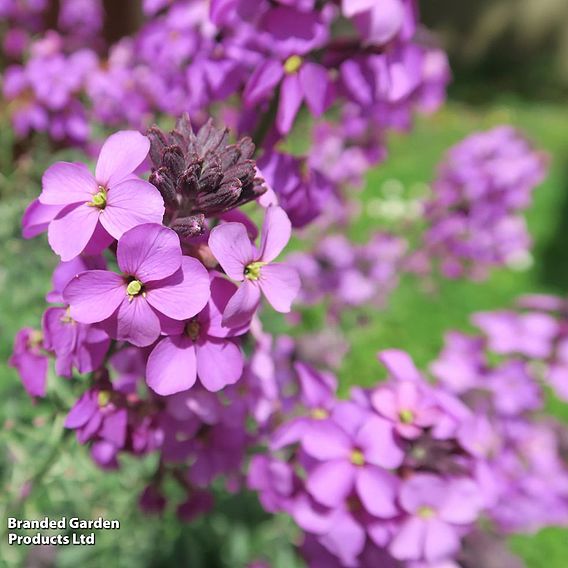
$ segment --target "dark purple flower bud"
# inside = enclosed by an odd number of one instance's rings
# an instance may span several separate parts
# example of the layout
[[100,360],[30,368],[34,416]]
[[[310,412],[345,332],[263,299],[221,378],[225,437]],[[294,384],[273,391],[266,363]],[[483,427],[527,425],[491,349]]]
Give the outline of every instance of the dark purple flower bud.
[[[235,144],[228,144],[229,134],[228,130],[215,127],[212,121],[208,121],[195,135],[192,129],[189,118],[186,113],[177,123],[175,129],[167,134],[154,125],[148,133],[151,143],[150,157],[154,167],[150,180],[161,192],[170,211],[171,219],[178,228],[172,227],[177,231],[186,232],[187,225],[185,220],[200,214],[208,217],[229,211],[255,199],[267,191],[263,180],[257,176],[256,164],[252,157],[256,148],[250,138],[243,138]],[[191,222],[188,234],[196,230]],[[175,219],[183,219],[182,225],[178,225]]]
[[205,227],[205,218],[203,214],[198,214],[190,217],[178,218],[171,224],[171,228],[183,239],[194,237],[203,234]]

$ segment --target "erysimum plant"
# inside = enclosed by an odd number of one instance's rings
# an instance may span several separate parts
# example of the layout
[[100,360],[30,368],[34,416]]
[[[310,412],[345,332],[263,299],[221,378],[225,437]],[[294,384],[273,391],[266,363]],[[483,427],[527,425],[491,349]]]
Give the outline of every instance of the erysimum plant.
[[[77,382],[77,397],[66,409],[65,428],[73,431],[101,469],[119,469],[124,456],[156,456],[156,467],[139,491],[142,510],[159,514],[168,506],[164,487],[173,479],[182,489],[178,517],[189,522],[211,511],[219,478],[233,491],[254,490],[265,512],[286,514],[297,526],[296,552],[309,567],[466,568],[486,527],[495,546],[509,533],[565,522],[568,517],[568,470],[559,446],[559,426],[542,418],[543,378],[566,399],[566,305],[551,297],[525,298],[517,310],[475,315],[476,336],[451,333],[439,358],[421,372],[405,351],[388,349],[378,353],[388,379],[340,398],[333,366],[342,349],[323,340],[308,358],[310,340],[269,333],[277,311],[292,325],[302,316],[297,307],[324,303],[329,332],[352,308],[381,309],[405,271],[426,277],[438,270],[448,278],[483,278],[489,269],[528,253],[530,241],[522,215],[545,172],[546,158],[510,126],[472,136],[449,151],[429,194],[416,205],[425,214],[410,228],[422,238],[414,242],[406,225],[396,232],[380,227],[366,243],[352,244],[343,233],[356,214],[351,197],[363,185],[367,171],[386,157],[385,133],[410,128],[414,110],[430,111],[440,106],[450,75],[444,53],[423,40],[416,1],[210,0],[144,1],[145,23],[128,39],[107,46],[77,29],[99,30],[102,6],[98,1],[85,13],[62,1],[59,30],[34,37],[6,35],[13,64],[6,72],[3,89],[15,133],[22,138],[43,132],[55,146],[71,146],[84,152],[84,162],[54,162],[44,172],[41,191],[25,212],[22,224],[25,239],[47,232],[48,244],[59,259],[40,329],[24,328],[16,336],[11,361],[31,397],[42,398],[55,387],[49,372],[51,358],[57,375]],[[4,8],[14,27],[41,32],[42,2],[25,9],[17,1]],[[290,152],[290,133],[307,124],[304,155]],[[292,236],[305,250],[287,255]],[[114,130],[103,142],[89,131]],[[84,163],[99,154],[93,171]]]

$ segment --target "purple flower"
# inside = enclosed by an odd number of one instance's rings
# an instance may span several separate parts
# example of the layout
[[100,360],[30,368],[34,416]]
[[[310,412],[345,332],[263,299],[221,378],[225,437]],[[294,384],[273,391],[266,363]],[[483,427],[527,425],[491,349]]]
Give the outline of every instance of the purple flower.
[[374,416],[365,418],[359,409],[357,413],[350,410],[337,416],[336,420],[342,424],[343,428],[331,420],[321,422],[319,428],[313,428],[303,437],[302,446],[307,454],[321,462],[309,472],[306,487],[308,492],[321,504],[330,507],[338,507],[354,490],[368,512],[381,518],[392,518],[398,513],[395,502],[397,491],[396,478],[383,468],[395,468],[402,464],[403,452],[394,439],[392,429],[388,422]]
[[35,396],[44,397],[46,392],[46,386],[48,367],[48,358],[43,349],[43,337],[41,332],[28,328],[24,328],[19,331],[16,336],[14,342],[14,350],[8,362],[11,367],[17,369],[26,390],[31,396]]
[[156,224],[143,224],[127,231],[118,242],[117,259],[121,274],[103,270],[90,270],[79,274],[68,284],[63,293],[64,301],[69,304],[71,317],[78,322],[89,324],[102,322],[112,338],[129,341],[137,346],[146,346],[158,339],[160,332],[172,325],[169,319],[180,321],[193,317],[205,307],[210,295],[209,277],[206,270],[198,260],[182,255],[178,236],[170,229]]
[[236,286],[223,278],[215,277],[211,284],[211,298],[205,309],[193,318],[184,322],[179,335],[172,335],[161,340],[153,350],[148,359],[147,372],[147,383],[157,393],[164,396],[187,390],[193,386],[198,376],[204,387],[210,391],[217,391],[229,384],[233,384],[241,377],[243,369],[243,356],[239,347],[231,337],[244,333],[246,329],[232,329],[222,325],[222,314],[230,298],[235,292]]
[[54,352],[56,356],[56,371],[58,375],[71,378],[73,366],[81,373],[86,373],[94,371],[100,367],[110,346],[110,339],[107,333],[102,329],[75,322],[69,315],[68,309],[52,307],[44,312],[43,323],[44,342],[46,349]]
[[38,201],[45,205],[65,206],[49,225],[48,237],[51,248],[65,260],[72,259],[84,250],[99,227],[103,229],[107,239],[102,239],[103,248],[111,242],[108,236],[118,239],[128,230],[140,224],[154,222],[161,224],[164,212],[163,200],[156,188],[147,182],[136,177],[134,173],[149,153],[150,141],[135,131],[123,131],[110,136],[101,149],[94,177],[83,164],[59,162],[48,168],[43,177],[43,189]]
[[371,396],[373,407],[381,416],[393,423],[397,433],[404,438],[411,439],[418,438],[424,430],[434,425],[438,417],[439,413],[433,400],[429,398],[422,385],[414,381],[405,380],[377,389]]
[[272,262],[281,252],[289,241],[291,233],[291,224],[286,214],[281,208],[272,206],[267,209],[261,235],[260,248],[256,248],[249,239],[245,226],[239,223],[226,223],[214,228],[209,238],[209,247],[225,272],[231,279],[243,282],[228,303],[223,316],[223,324],[230,326],[238,326],[249,322],[259,305],[262,292],[275,310],[284,313],[288,313],[300,287],[299,277],[295,269],[284,264]]
[[394,557],[400,560],[419,560],[424,559],[430,562],[435,562],[450,558],[459,550],[460,538],[460,529],[476,521],[483,507],[483,500],[479,489],[473,481],[466,479],[446,480],[435,475],[419,473],[401,485],[399,502],[407,515],[388,549]]

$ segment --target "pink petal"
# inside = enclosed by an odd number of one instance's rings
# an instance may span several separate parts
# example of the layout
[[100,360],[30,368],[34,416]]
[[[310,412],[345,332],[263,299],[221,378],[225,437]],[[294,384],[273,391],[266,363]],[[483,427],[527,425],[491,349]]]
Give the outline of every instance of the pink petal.
[[260,289],[257,285],[246,279],[240,286],[236,292],[228,302],[223,315],[223,324],[232,327],[237,327],[243,325],[248,324],[252,318],[259,305],[261,296]]
[[330,460],[342,458],[348,459],[352,448],[352,442],[346,433],[338,426],[330,420],[325,420],[318,424],[318,428],[312,428],[308,429],[302,440],[302,446],[305,452],[312,457],[321,460]]
[[206,332],[208,336],[220,338],[228,337],[242,334],[247,332],[248,326],[234,327],[230,327],[223,325],[222,320],[225,309],[230,299],[237,292],[237,286],[232,282],[222,277],[214,277],[211,281],[211,297],[205,310],[200,315],[200,321],[204,322],[206,326]]
[[426,525],[426,532],[424,546],[424,553],[425,559],[432,563],[453,557],[460,547],[460,540],[455,529],[438,519],[430,519]]
[[234,280],[242,281],[244,278],[244,268],[255,259],[255,252],[252,243],[250,242],[246,228],[242,223],[231,223],[222,224],[214,228],[211,232],[208,243],[211,250],[216,259],[229,277]]
[[150,143],[148,138],[136,131],[121,131],[112,135],[106,140],[101,149],[96,167],[95,176],[98,183],[106,187],[108,187],[118,183],[129,175],[133,173],[146,157],[150,148]]
[[313,63],[305,62],[299,72],[299,77],[307,104],[312,114],[317,117],[321,116],[331,103],[332,93],[331,94],[332,85],[327,71],[323,66]]
[[115,239],[119,239],[125,232],[134,227],[147,223],[154,223],[161,224],[165,210],[163,199],[159,192],[152,184],[140,179],[129,179],[114,185],[107,195],[107,204],[100,217],[101,223],[104,227]]
[[300,108],[303,98],[303,93],[298,74],[293,74],[285,77],[281,84],[280,97],[276,120],[277,127],[280,133],[284,135],[288,134],[292,128],[297,114]]
[[124,298],[118,309],[113,315],[105,324],[105,328],[111,337],[118,340],[127,341],[138,347],[145,347],[157,340],[160,335],[161,327],[159,318],[152,308],[143,296],[140,295],[132,298],[132,300]]
[[426,535],[426,525],[424,521],[415,517],[410,517],[402,524],[398,532],[394,537],[389,547],[389,551],[393,557],[399,560],[417,560],[421,558],[423,553]]
[[282,251],[290,239],[292,228],[291,223],[286,213],[282,208],[275,206],[271,206],[266,209],[264,222],[262,228],[260,246],[260,254],[259,259],[264,262],[268,263],[274,260]]
[[64,205],[91,201],[92,197],[98,190],[98,185],[94,177],[84,164],[64,162],[57,162],[48,168],[45,172],[42,178],[42,192],[39,197],[40,202],[47,205]]
[[45,205],[40,203],[38,199],[34,199],[26,209],[22,218],[22,236],[26,239],[32,238],[40,234],[48,229],[49,224],[58,214],[62,210],[64,206],[58,205]]
[[123,273],[137,278],[144,283],[163,279],[169,277],[181,267],[182,256],[179,238],[173,230],[157,224],[144,224],[133,228],[123,235],[118,244],[117,251],[118,265]]
[[256,68],[248,80],[243,96],[247,106],[253,106],[272,95],[274,90],[280,81],[284,74],[283,64],[277,60],[267,60]]
[[105,320],[111,316],[126,297],[126,292],[123,278],[119,275],[110,271],[98,270],[91,270],[79,274],[70,281],[63,291],[63,297],[66,303],[70,305],[70,314],[72,318],[81,323],[95,323]]
[[146,378],[148,386],[158,394],[165,396],[188,390],[195,384],[197,371],[195,347],[192,340],[182,336],[168,337],[161,340],[152,351],[147,362]]
[[260,287],[269,302],[275,310],[282,313],[286,313],[290,312],[292,303],[298,294],[301,286],[300,280],[296,269],[291,266],[284,264],[274,263],[262,267],[259,281]]
[[365,466],[358,471],[356,482],[357,492],[362,503],[367,511],[374,516],[381,518],[391,518],[396,516],[399,511],[396,505],[396,501],[398,493],[398,487],[397,478],[380,468],[369,466]]
[[152,282],[147,285],[147,301],[158,311],[173,319],[180,320],[190,319],[202,310],[208,302],[210,295],[210,281],[207,271],[200,261],[192,257],[183,256],[180,269],[170,276],[162,280]]
[[54,252],[60,256],[62,261],[67,261],[71,260],[80,254],[86,247],[94,233],[98,223],[100,210],[85,204],[67,207],[50,223],[48,230],[48,241]]
[[356,439],[356,443],[364,453],[366,462],[390,469],[398,467],[402,464],[404,457],[404,453],[401,447],[397,443],[395,439],[392,424],[376,416],[372,416],[365,423],[358,432]]
[[[335,555],[340,561],[340,565],[345,567],[364,566],[358,562],[358,558],[365,546],[366,538],[366,533],[364,528],[349,512],[342,512],[334,518],[334,522],[330,531],[327,535],[320,537],[321,543]],[[383,565],[376,564],[372,564],[373,568],[378,568]],[[327,566],[327,563],[325,563],[318,566]],[[365,566],[370,566],[366,562]]]
[[353,16],[358,13],[368,10],[372,9],[376,4],[376,0],[342,0],[342,11],[345,17],[349,18]]
[[455,524],[469,524],[477,520],[484,505],[483,497],[479,486],[473,481],[469,479],[458,479],[452,481],[448,488],[444,502],[440,509],[440,517],[445,521]]
[[355,468],[347,460],[334,460],[332,461],[324,462],[314,468],[309,475],[306,485],[308,492],[319,502],[324,505],[331,507],[336,507],[342,504],[352,490],[355,477]]
[[371,394],[371,402],[376,411],[383,416],[393,421],[397,422],[399,418],[399,410],[400,412],[394,392],[388,388],[380,388]]
[[414,410],[417,406],[420,395],[416,382],[408,380],[402,380],[397,387],[397,391],[396,391],[400,409]]
[[386,368],[390,375],[399,380],[422,380],[421,376],[410,356],[405,352],[395,349],[383,350],[378,355],[378,359]]
[[243,365],[243,356],[241,351],[237,345],[229,340],[222,340],[209,338],[205,341],[199,342],[196,347],[197,357],[197,371],[200,381],[205,388],[212,392],[216,392],[228,385],[236,383],[242,377]]

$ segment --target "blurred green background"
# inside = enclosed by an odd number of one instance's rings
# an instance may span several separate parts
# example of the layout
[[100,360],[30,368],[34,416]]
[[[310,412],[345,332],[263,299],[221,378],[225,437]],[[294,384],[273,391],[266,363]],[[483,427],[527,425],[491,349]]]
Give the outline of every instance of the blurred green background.
[[[564,295],[568,287],[568,106],[565,99],[568,82],[568,3],[563,0],[490,0],[456,4],[455,0],[431,0],[422,2],[427,23],[436,30],[450,50],[456,75],[447,106],[433,117],[420,117],[412,134],[390,136],[390,159],[369,174],[367,187],[362,194],[362,214],[349,235],[362,243],[368,234],[393,223],[376,215],[376,200],[387,199],[394,180],[404,200],[412,197],[433,179],[436,165],[448,147],[473,131],[505,123],[516,125],[550,156],[550,175],[535,194],[535,201],[526,218],[535,242],[531,261],[520,267],[496,270],[486,282],[440,281],[428,292],[415,277],[405,277],[384,312],[366,313],[364,326],[359,312],[345,316],[341,326],[351,346],[339,372],[343,394],[353,384],[371,385],[381,374],[374,353],[389,346],[407,349],[421,366],[436,357],[448,329],[468,330],[472,312],[507,307],[520,293],[549,292]],[[41,171],[65,154],[51,154],[46,146],[38,142],[32,157],[14,142],[4,116],[0,115],[0,423],[0,519],[10,515],[28,518],[67,516],[119,518],[122,526],[119,532],[98,532],[96,548],[60,548],[57,566],[179,566],[194,568],[241,568],[249,558],[270,558],[275,568],[293,568],[297,565],[289,546],[298,535],[285,517],[270,521],[259,509],[254,496],[234,497],[223,494],[215,513],[191,526],[180,524],[171,510],[161,519],[142,517],[136,507],[137,494],[153,467],[153,457],[143,461],[125,459],[120,473],[102,473],[92,465],[85,448],[78,446],[73,436],[63,433],[62,422],[70,400],[67,389],[56,389],[46,401],[33,405],[27,398],[14,371],[6,366],[15,332],[24,325],[38,326],[55,259],[43,238],[24,242],[19,233],[20,216],[28,202],[39,193]],[[548,529],[535,536],[513,537],[511,547],[524,558],[529,568],[567,568],[568,530]],[[54,551],[7,547],[0,533],[0,561],[8,566],[20,566],[26,553],[32,551],[27,566],[52,566]],[[296,332],[315,331],[322,320],[321,310],[313,309]],[[568,407],[551,401],[550,409],[559,418],[568,419]],[[275,329],[288,329],[282,319],[268,322]],[[32,485],[28,500],[19,498]]]

